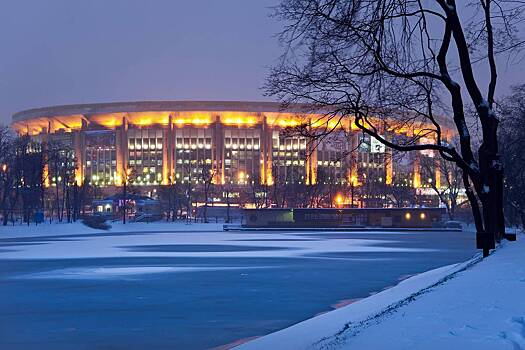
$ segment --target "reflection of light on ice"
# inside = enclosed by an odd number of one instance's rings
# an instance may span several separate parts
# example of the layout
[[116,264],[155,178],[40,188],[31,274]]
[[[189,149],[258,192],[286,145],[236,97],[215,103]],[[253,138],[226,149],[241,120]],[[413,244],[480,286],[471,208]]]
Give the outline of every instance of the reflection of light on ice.
[[62,269],[20,276],[20,278],[29,279],[97,279],[114,278],[137,275],[164,273],[177,273],[198,272],[249,269],[268,268],[263,266],[259,267],[181,267],[159,266],[136,266],[132,267],[108,267],[86,268],[80,268]]

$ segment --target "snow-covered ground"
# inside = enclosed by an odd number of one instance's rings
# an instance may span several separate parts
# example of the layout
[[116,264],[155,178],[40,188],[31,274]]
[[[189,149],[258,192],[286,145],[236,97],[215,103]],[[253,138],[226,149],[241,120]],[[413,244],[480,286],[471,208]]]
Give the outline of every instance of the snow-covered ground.
[[102,235],[109,233],[122,232],[167,232],[180,231],[191,232],[196,231],[200,232],[205,231],[222,231],[223,224],[207,223],[195,223],[187,224],[184,222],[168,222],[138,223],[131,222],[124,225],[120,222],[110,223],[112,227],[108,230],[103,230],[93,229],[85,225],[79,221],[75,223],[45,223],[37,225],[33,224],[29,225],[22,225],[18,224],[14,226],[10,225],[4,226],[0,226],[0,238],[30,237],[60,235],[77,235],[98,233]]
[[505,242],[488,258],[481,260],[478,256],[465,263],[443,267],[409,278],[396,286],[337,310],[313,318],[272,334],[257,339],[235,348],[241,350],[284,349],[296,350],[307,349],[358,349],[362,350],[397,349],[488,349],[525,349],[525,235],[519,234],[517,242]]

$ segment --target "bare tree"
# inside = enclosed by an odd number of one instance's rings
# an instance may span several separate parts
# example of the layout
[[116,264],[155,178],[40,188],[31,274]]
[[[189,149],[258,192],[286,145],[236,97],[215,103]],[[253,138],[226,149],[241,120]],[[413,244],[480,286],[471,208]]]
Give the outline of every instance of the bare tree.
[[15,155],[13,149],[14,135],[12,135],[8,127],[4,126],[0,126],[0,199],[0,203],[3,219],[3,226],[7,225],[10,212],[11,212],[12,208],[13,187],[15,182],[14,175],[12,170]]
[[14,152],[13,167],[8,167],[8,171],[13,171],[14,184],[13,182],[14,192],[14,199],[12,204],[12,208],[20,198],[21,200],[22,219],[29,225],[32,217],[36,210],[42,209],[43,205],[42,198],[42,193],[44,186],[43,180],[44,166],[44,157],[41,144],[32,140],[29,136],[25,135],[15,139],[13,144]]
[[199,168],[198,179],[202,184],[203,193],[204,197],[204,205],[203,218],[205,223],[208,223],[208,219],[207,212],[210,193],[216,173],[215,168],[210,165],[212,164],[204,164]]
[[224,196],[226,203],[226,223],[230,223],[231,221],[231,198],[233,189],[232,188],[232,184],[229,182],[227,182],[221,186],[223,198]]
[[516,225],[520,224],[525,228],[525,173],[523,170],[525,167],[525,84],[513,87],[512,94],[503,100],[500,106],[502,118],[502,125],[499,136],[507,141],[502,151],[502,158],[504,166],[506,170],[505,193],[505,202],[506,216],[509,223]]
[[251,178],[249,182],[252,197],[252,201],[256,209],[265,208],[269,206],[269,186],[261,183],[260,176],[256,175]]
[[121,175],[121,182],[123,189],[122,210],[122,214],[123,224],[126,224],[126,220],[128,209],[128,200],[127,200],[129,189],[129,185],[132,184],[137,176],[136,170],[129,165],[122,171]]
[[272,162],[272,168],[273,180],[271,198],[272,203],[278,208],[284,208],[286,201],[288,187],[286,183],[287,182],[286,175],[281,173],[280,168],[279,160],[273,159]]
[[[514,53],[524,44],[516,38],[524,5],[522,1],[486,0],[471,1],[439,0],[430,1],[412,0],[282,0],[276,11],[276,16],[287,24],[280,37],[285,46],[282,63],[274,68],[267,82],[267,93],[276,96],[286,103],[305,102],[325,115],[319,122],[325,125],[314,130],[316,135],[326,135],[351,118],[359,129],[387,146],[399,151],[435,150],[446,160],[456,163],[463,172],[463,184],[472,209],[477,231],[477,245],[486,256],[501,238],[515,239],[515,235],[505,235],[503,207],[503,170],[500,159],[497,132],[499,122],[494,107],[497,79],[496,55]],[[470,100],[482,129],[481,142],[476,155],[471,143],[471,131],[466,119],[465,106]],[[445,142],[447,136],[444,129],[454,127],[459,137],[460,145],[459,150]],[[481,64],[480,74],[489,76],[489,82],[483,90],[472,66],[477,63]],[[406,133],[408,142],[396,142],[389,134]],[[471,6],[469,23],[464,21],[466,6]],[[450,111],[453,116],[452,120],[440,117]],[[303,125],[305,131],[311,129]]]
[[72,218],[71,212],[72,206],[76,200],[76,194],[74,194],[74,201],[71,201],[71,189],[73,188],[75,181],[74,175],[75,171],[75,161],[73,157],[73,150],[71,146],[59,141],[52,140],[43,144],[45,165],[48,171],[44,172],[44,177],[43,181],[48,184],[54,186],[55,203],[54,208],[56,211],[57,218],[61,223],[65,211],[67,220],[69,223]]
[[77,216],[85,216],[85,206],[91,204],[95,196],[95,186],[91,185],[89,179],[86,178],[78,188],[78,199]]
[[462,172],[456,163],[450,162],[445,160],[432,157],[428,157],[423,159],[421,166],[424,171],[428,173],[431,173],[437,169],[439,172],[440,182],[434,181],[430,181],[428,184],[436,194],[445,206],[450,220],[454,220],[456,208],[462,203],[458,203],[458,197],[463,187],[462,184]]
[[197,171],[196,169],[193,169],[190,163],[183,164],[184,170],[188,177],[182,181],[183,187],[183,198],[185,203],[186,211],[186,219],[187,223],[190,223],[192,218],[193,199],[194,185],[195,178],[194,176]]
[[166,221],[174,221],[177,215],[177,211],[179,199],[178,197],[180,184],[174,182],[172,177],[170,175],[168,183],[166,186],[161,186],[159,190],[159,197],[162,203],[165,208],[166,214]]
[[393,184],[387,188],[387,195],[395,207],[401,208],[409,206],[410,204],[414,202],[415,190],[412,186],[408,186],[405,184],[397,182],[395,178],[394,179]]

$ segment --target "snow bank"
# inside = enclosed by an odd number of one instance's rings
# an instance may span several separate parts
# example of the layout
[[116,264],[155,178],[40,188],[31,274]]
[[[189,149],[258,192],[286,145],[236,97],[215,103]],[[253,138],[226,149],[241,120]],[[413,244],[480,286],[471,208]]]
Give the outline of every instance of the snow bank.
[[107,230],[101,230],[90,228],[79,221],[75,223],[45,223],[37,225],[32,224],[30,225],[0,226],[0,238],[32,237],[45,236],[70,235],[77,235],[98,233],[102,234],[110,232],[114,233],[119,232],[206,232],[211,232],[222,231],[222,224],[208,223],[197,223],[187,224],[184,222],[164,222],[142,223],[128,223],[124,225],[121,222],[111,223],[111,229]]
[[285,329],[234,348],[241,350],[280,349],[298,350],[303,349],[424,349],[525,349],[525,265],[523,259],[525,255],[525,236],[519,235],[519,242],[505,242],[494,254],[483,260],[478,256],[465,263],[443,267],[410,278],[389,289],[340,309],[318,316]]

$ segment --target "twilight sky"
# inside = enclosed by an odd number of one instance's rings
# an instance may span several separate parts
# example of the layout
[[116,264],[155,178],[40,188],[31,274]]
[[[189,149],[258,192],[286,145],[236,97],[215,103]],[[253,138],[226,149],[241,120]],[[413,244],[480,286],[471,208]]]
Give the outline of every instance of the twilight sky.
[[[267,73],[267,67],[274,63],[281,51],[274,34],[280,30],[281,24],[268,17],[269,7],[277,4],[279,0],[24,0],[2,0],[0,10],[0,123],[9,123],[13,112],[29,108],[61,104],[141,100],[265,100],[260,89]],[[504,61],[500,66],[499,93],[506,93],[509,85],[525,81],[524,69],[518,65],[507,66]]]
[[269,67],[281,53],[274,34],[279,31],[280,25],[268,17],[270,6],[277,4],[277,0],[114,0],[3,0],[0,12],[0,123],[10,122],[12,113],[24,109],[47,105],[115,101],[178,99],[201,100],[265,100],[260,90]]

